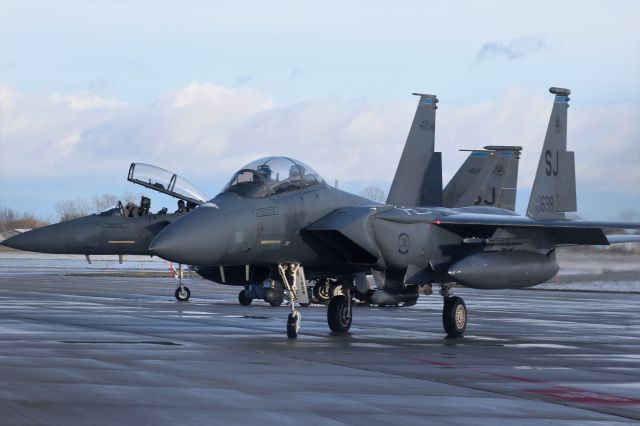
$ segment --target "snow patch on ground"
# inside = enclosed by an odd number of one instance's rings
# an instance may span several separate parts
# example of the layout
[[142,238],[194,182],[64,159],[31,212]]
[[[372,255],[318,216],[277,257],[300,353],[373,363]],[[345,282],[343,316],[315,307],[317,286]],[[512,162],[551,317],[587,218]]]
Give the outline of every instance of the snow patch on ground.
[[615,292],[640,293],[640,281],[618,281],[614,282],[600,281],[595,281],[591,282],[584,282],[562,283],[558,284],[554,283],[546,283],[533,287],[533,289],[577,291],[596,291]]

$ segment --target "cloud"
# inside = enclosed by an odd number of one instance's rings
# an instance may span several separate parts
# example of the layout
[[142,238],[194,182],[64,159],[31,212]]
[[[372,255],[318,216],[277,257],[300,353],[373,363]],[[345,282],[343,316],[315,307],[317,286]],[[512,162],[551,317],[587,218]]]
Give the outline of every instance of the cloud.
[[[288,155],[308,163],[331,183],[338,178],[342,187],[358,190],[372,184],[387,187],[392,180],[416,106],[416,99],[409,97],[403,102],[379,102],[335,98],[309,99],[283,103],[274,102],[268,93],[250,88],[228,88],[209,83],[192,82],[147,104],[134,104],[89,93],[54,94],[21,92],[0,84],[0,179],[9,185],[19,179],[46,182],[67,182],[91,175],[93,185],[124,181],[129,162],[152,163],[176,172],[193,181],[207,194],[214,195],[234,171],[255,158],[270,155]],[[445,182],[454,174],[466,155],[457,150],[499,144],[524,146],[520,169],[520,187],[531,186],[550,114],[553,98],[545,93],[535,93],[515,88],[494,99],[461,106],[449,106],[443,96],[438,112],[436,147],[443,152]],[[640,193],[640,120],[640,107],[630,102],[586,108],[573,100],[569,118],[569,149],[576,151],[578,184],[596,188],[614,188],[636,194]],[[56,185],[49,185],[46,191],[56,191]],[[69,198],[69,194],[62,192],[58,198]]]
[[548,47],[548,45],[542,37],[530,35],[528,36],[517,38],[507,43],[497,42],[488,42],[483,44],[476,57],[476,61],[479,62],[490,59],[499,58],[506,59],[512,61],[534,53]]

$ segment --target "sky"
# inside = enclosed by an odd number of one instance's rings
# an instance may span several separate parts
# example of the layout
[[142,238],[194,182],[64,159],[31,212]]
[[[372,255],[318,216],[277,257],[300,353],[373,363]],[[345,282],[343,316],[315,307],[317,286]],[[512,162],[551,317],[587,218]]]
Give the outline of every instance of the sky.
[[[389,188],[417,104],[413,92],[436,94],[439,99],[436,129],[436,149],[443,152],[443,178],[446,183],[465,158],[460,149],[500,144],[524,146],[519,175],[518,212],[524,212],[553,102],[549,86],[571,88],[567,146],[576,152],[579,216],[590,219],[616,219],[640,210],[640,2],[632,1],[269,2],[157,1],[0,1],[0,205],[54,220],[58,200],[143,191],[125,180],[130,162],[152,163],[180,174],[212,198],[236,170],[261,155],[288,155],[313,166],[330,184],[338,180],[341,189],[357,192],[370,185]],[[154,194],[152,209],[175,204]]]

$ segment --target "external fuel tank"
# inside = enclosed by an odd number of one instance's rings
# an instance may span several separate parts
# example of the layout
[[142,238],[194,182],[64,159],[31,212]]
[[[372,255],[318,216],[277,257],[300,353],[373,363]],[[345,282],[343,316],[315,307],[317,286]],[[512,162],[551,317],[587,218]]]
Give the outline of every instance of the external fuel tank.
[[545,255],[537,252],[521,251],[508,251],[506,252],[484,252],[468,256],[455,263],[449,268],[448,273],[455,281],[472,288],[483,289],[497,289],[522,288],[532,286],[546,282],[557,274],[559,268],[553,255]]

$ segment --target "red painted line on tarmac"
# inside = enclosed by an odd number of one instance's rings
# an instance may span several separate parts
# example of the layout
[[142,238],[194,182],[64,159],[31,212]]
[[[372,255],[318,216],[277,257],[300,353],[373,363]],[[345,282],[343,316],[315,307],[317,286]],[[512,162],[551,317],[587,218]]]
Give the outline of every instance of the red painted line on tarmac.
[[640,399],[632,398],[620,397],[612,395],[574,389],[563,387],[555,387],[557,388],[541,389],[536,389],[528,390],[528,392],[539,394],[573,402],[586,404],[615,405],[633,405],[640,404]]
[[523,376],[500,373],[496,373],[479,368],[473,367],[461,367],[449,362],[436,361],[426,357],[409,356],[408,359],[421,363],[438,367],[455,368],[466,370],[490,376],[508,379],[515,381],[529,383],[546,384],[551,387],[536,389],[526,389],[523,391],[554,398],[569,402],[584,404],[603,405],[640,405],[640,399],[623,397],[607,394],[594,392],[571,387],[561,386],[549,381],[541,379],[535,379]]

